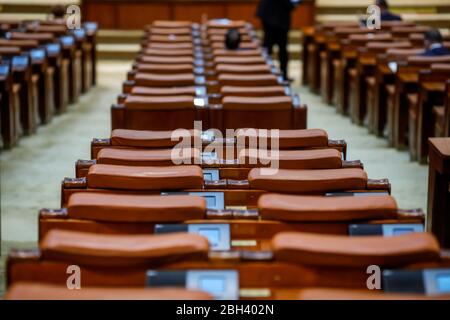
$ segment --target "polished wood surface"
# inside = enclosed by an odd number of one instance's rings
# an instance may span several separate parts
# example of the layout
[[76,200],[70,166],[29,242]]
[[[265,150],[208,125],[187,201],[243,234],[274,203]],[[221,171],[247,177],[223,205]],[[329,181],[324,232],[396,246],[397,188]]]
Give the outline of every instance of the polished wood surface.
[[[207,19],[218,18],[227,18],[235,20],[245,20],[251,23],[257,28],[261,28],[260,20],[256,16],[256,10],[259,0],[184,0],[130,0],[82,0],[82,13],[85,20],[94,21],[98,21],[100,28],[129,29],[140,29],[156,20],[187,20],[197,22],[201,22],[203,15],[207,15]],[[306,0],[293,12],[292,19],[292,28],[297,29],[301,27],[313,25],[315,20],[315,0]]]
[[428,140],[429,146],[429,183],[428,202],[427,225],[427,230],[432,232],[436,236],[442,247],[450,248],[450,229],[448,228],[450,221],[450,192],[449,188],[450,180],[450,138],[431,138]]

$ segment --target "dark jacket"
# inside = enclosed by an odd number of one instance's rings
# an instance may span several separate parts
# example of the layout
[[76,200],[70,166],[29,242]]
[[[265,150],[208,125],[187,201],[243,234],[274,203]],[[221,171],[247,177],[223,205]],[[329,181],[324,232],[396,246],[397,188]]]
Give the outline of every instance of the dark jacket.
[[380,16],[380,20],[383,21],[400,21],[403,19],[398,15],[394,14],[386,10],[386,11],[381,12]]
[[438,47],[430,49],[426,49],[424,53],[420,54],[422,56],[430,56],[428,57],[437,56],[450,55],[450,50],[445,47],[441,46],[439,47]]
[[281,28],[285,30],[289,30],[291,23],[291,12],[294,8],[294,6],[290,0],[261,0],[258,7],[257,12],[257,16],[261,18],[262,22],[271,26]]

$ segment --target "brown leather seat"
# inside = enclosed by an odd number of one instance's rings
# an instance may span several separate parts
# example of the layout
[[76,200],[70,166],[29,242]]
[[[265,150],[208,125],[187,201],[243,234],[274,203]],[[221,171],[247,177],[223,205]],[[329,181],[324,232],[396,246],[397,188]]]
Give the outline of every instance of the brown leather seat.
[[260,189],[272,192],[300,193],[303,192],[320,192],[346,190],[365,189],[367,184],[367,175],[365,171],[361,169],[335,169],[313,170],[300,170],[278,169],[275,174],[264,174],[264,169],[260,168],[255,168],[250,171],[248,178],[251,189]]
[[208,29],[218,29],[243,28],[247,26],[247,22],[243,20],[231,20],[224,23],[221,21],[213,20],[209,20],[206,25]]
[[151,27],[154,28],[184,28],[182,29],[191,28],[193,24],[193,23],[189,21],[178,21],[160,20],[155,20],[154,22],[153,20]]
[[[136,130],[116,129],[111,132],[111,145],[114,146],[142,147],[151,148],[157,148],[172,147],[178,144],[178,140],[172,140],[173,131],[158,131]],[[188,130],[184,131],[185,135],[181,135],[181,137],[186,138],[192,137],[195,135],[200,138],[200,133],[196,134],[194,130],[186,131]]]
[[160,42],[177,43],[192,43],[192,36],[190,35],[183,35],[179,36],[175,35],[150,35],[147,39],[150,43],[148,44],[152,44],[152,42],[156,42],[156,43]]
[[197,259],[206,259],[209,248],[208,240],[202,236],[196,234],[180,233],[157,235],[134,235],[130,236],[118,235],[110,235],[58,230],[50,230],[40,243],[40,249],[43,259],[65,261],[69,261],[72,263],[79,264],[113,267],[111,266],[154,265],[183,260]]
[[238,50],[218,49],[214,49],[213,52],[213,56],[219,57],[222,56],[226,57],[229,56],[237,56],[258,57],[262,56],[262,52],[260,49],[250,50],[252,49],[242,50]]
[[[260,46],[259,43],[255,42],[256,41],[252,41],[250,42],[242,42],[239,44],[239,48],[245,50],[254,50],[258,48]],[[225,44],[222,40],[221,42],[213,42],[212,41],[211,48],[216,49],[223,49],[225,48]]]
[[130,288],[82,287],[82,290],[70,290],[66,287],[54,285],[38,283],[18,283],[12,285],[7,291],[5,295],[5,300],[209,300],[213,299],[208,293],[197,291],[188,290],[183,288]]
[[122,166],[97,164],[90,167],[87,176],[87,182],[88,188],[118,189],[141,190],[169,190],[192,189],[201,189],[203,186],[203,172],[199,166],[190,165],[151,167],[144,167]]
[[365,268],[370,265],[377,265],[381,267],[397,267],[409,264],[430,261],[439,261],[440,257],[440,252],[439,245],[435,238],[430,234],[426,233],[414,233],[391,237],[370,236],[353,238],[344,236],[322,235],[304,233],[287,232],[277,234],[271,242],[274,253],[277,260],[305,265],[316,266],[327,266]]
[[139,58],[139,61],[143,63],[156,64],[193,64],[195,59],[191,56],[176,57],[158,56],[148,56],[144,55]]
[[177,49],[173,48],[163,49],[152,48],[148,48],[144,50],[144,54],[150,56],[158,56],[165,57],[169,56],[173,57],[184,56],[192,56],[194,52],[190,49]]
[[267,64],[266,60],[262,57],[230,57],[226,56],[228,57],[215,57],[213,61],[217,64],[237,64],[250,65],[254,65]]
[[190,96],[194,97],[196,94],[196,89],[194,86],[172,87],[166,87],[158,88],[150,87],[136,86],[132,86],[130,94],[134,95],[153,96]]
[[239,74],[270,74],[271,72],[271,68],[268,64],[255,65],[241,66],[243,65],[222,64],[218,64],[215,69],[218,73]]
[[137,68],[136,68],[138,72],[151,73],[170,74],[189,73],[193,73],[194,69],[192,64],[137,64]]
[[195,77],[192,73],[172,74],[167,74],[161,75],[163,74],[143,73],[137,73],[134,77],[135,83],[137,86],[160,87],[165,87],[188,86],[193,86],[195,83]]
[[245,97],[225,96],[222,100],[222,105],[225,110],[247,110],[251,111],[266,110],[288,110],[292,108],[292,98],[289,96],[262,97]]
[[[323,147],[328,147],[328,136],[326,131],[321,129],[304,129],[302,130],[278,130],[279,140],[279,147],[283,149],[292,148]],[[248,146],[248,139],[257,139],[266,138],[268,134],[268,130],[262,130],[250,128],[236,130],[236,137],[238,141],[244,141],[245,145]]]
[[[111,146],[141,147],[146,148],[162,148],[174,146],[178,144],[178,139],[175,141],[170,140],[174,131],[129,130],[125,129],[114,129],[111,134]],[[279,140],[279,147],[282,149],[307,148],[323,148],[328,147],[328,136],[326,131],[321,129],[304,129],[300,130],[278,130]],[[270,133],[266,130],[248,128],[236,130],[236,136],[237,142],[243,147],[249,147],[249,139],[262,139],[266,138],[268,133],[270,139]],[[194,130],[186,131],[182,137],[187,138],[195,134]],[[197,137],[200,137],[200,133],[197,133]],[[267,146],[270,147],[270,142]]]
[[69,218],[74,219],[81,219],[99,221],[130,222],[181,222],[193,219],[204,219],[206,210],[206,201],[203,197],[184,195],[160,196],[107,194],[91,193],[75,193],[70,197],[67,208]]
[[201,151],[195,148],[163,149],[151,150],[129,149],[105,148],[100,150],[97,156],[97,163],[100,164],[125,165],[130,166],[168,166],[180,164],[201,164],[202,161],[201,156]]
[[[180,51],[170,55],[173,56],[183,56],[186,54],[181,50],[187,50],[192,51],[193,49],[193,44],[191,43],[179,43],[157,42],[152,42],[147,45],[147,49],[152,49],[157,50],[159,51],[152,54],[150,50],[149,53],[145,52],[145,54],[160,56],[162,55],[164,50],[165,51],[169,50]],[[193,53],[189,53],[186,55],[190,55]]]
[[151,28],[150,34],[153,35],[191,35],[192,33],[192,28],[188,27],[161,27],[153,27],[155,28]]
[[225,73],[221,73],[218,77],[219,84],[222,86],[275,86],[279,84],[278,79],[276,75],[270,73],[264,74],[241,74]]
[[191,96],[142,96],[128,95],[125,99],[124,104],[127,109],[140,110],[150,110],[173,109],[194,109],[194,98]]
[[300,150],[280,150],[276,153],[273,153],[269,150],[245,149],[239,153],[239,163],[240,163],[246,166],[262,166],[269,165],[271,161],[277,160],[280,168],[285,169],[336,169],[342,167],[341,153],[335,149]]
[[253,87],[245,86],[222,86],[220,90],[221,94],[224,96],[247,97],[259,97],[282,96],[286,95],[286,88],[280,85],[275,86],[251,86]]
[[258,200],[258,207],[260,215],[262,219],[282,221],[293,221],[297,222],[301,221],[318,222],[348,221],[386,219],[395,219],[397,216],[397,205],[395,199],[388,195],[383,195],[367,197],[356,197],[348,196],[336,197],[314,196],[303,196],[280,194],[264,194]]

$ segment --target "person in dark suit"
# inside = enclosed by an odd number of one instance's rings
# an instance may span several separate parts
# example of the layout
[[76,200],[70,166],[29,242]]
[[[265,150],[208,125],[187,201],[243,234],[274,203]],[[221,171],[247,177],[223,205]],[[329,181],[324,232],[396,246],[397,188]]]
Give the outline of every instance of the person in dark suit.
[[383,21],[400,21],[403,19],[398,15],[394,14],[389,11],[389,6],[387,1],[385,0],[377,0],[376,3],[376,4],[380,9],[380,20]]
[[443,38],[439,30],[435,29],[431,29],[425,33],[425,44],[426,48],[424,52],[419,55],[424,56],[435,56],[450,55],[450,50],[443,46]]
[[264,36],[263,47],[267,49],[269,54],[272,54],[273,46],[277,44],[279,55],[280,69],[285,79],[288,80],[288,52],[287,48],[288,42],[288,35],[291,25],[291,12],[295,7],[294,3],[290,0],[261,0],[257,10],[257,16],[261,19],[264,32]]

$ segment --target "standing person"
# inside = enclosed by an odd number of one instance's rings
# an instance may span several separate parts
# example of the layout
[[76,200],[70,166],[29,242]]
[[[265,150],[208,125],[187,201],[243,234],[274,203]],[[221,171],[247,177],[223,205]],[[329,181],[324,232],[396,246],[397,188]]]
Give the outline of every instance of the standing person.
[[269,54],[272,54],[274,44],[278,46],[279,56],[280,68],[286,81],[288,78],[288,52],[287,48],[288,42],[288,34],[291,24],[291,12],[295,6],[291,0],[261,0],[257,10],[257,16],[261,19],[264,31],[264,38],[263,47],[267,49]]

